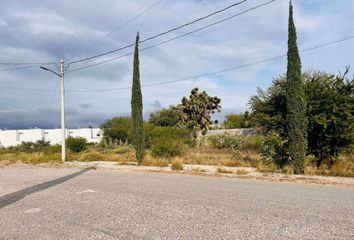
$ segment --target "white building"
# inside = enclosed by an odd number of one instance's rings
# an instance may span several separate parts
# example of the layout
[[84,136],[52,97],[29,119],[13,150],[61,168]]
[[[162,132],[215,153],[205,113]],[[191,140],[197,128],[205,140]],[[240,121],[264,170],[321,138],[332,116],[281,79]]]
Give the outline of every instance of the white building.
[[[23,142],[35,142],[41,140],[49,141],[51,145],[61,144],[61,129],[29,129],[25,130],[0,130],[0,147],[7,147],[19,145]],[[83,128],[79,129],[66,129],[66,137],[81,137],[85,138],[88,142],[93,143],[99,143],[102,139],[102,133],[101,129],[97,128]]]

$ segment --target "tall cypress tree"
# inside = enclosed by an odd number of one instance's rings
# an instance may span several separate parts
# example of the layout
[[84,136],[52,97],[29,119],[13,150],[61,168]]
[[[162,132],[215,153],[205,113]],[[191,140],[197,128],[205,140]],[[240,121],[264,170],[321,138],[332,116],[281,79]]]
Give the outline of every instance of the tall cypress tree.
[[139,33],[137,33],[135,48],[134,56],[133,77],[132,94],[131,101],[131,108],[133,124],[132,140],[135,147],[136,153],[136,159],[140,162],[144,159],[145,141],[144,137],[143,118],[143,108],[141,88],[140,78],[139,61]]
[[293,18],[293,7],[290,0],[289,8],[288,51],[287,79],[286,86],[286,91],[287,113],[286,117],[287,143],[287,151],[289,155],[289,160],[293,167],[295,174],[300,174],[304,172],[304,160],[306,155],[307,145],[307,130],[306,107],[305,91],[303,80],[301,74],[301,62],[297,45],[297,37],[296,30]]

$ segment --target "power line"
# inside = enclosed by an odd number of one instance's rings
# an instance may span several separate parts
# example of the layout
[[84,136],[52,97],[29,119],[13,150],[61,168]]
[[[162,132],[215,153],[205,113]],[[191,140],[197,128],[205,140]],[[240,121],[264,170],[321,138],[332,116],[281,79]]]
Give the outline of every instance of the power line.
[[33,88],[28,88],[12,87],[0,87],[0,89],[13,90],[29,91],[40,92],[47,92],[45,93],[51,92],[55,92],[52,90],[47,89]]
[[[189,77],[181,79],[175,80],[165,81],[142,85],[142,87],[147,87],[167,84],[170,83],[186,81],[203,77],[209,76],[241,69],[246,68],[265,63],[280,59],[287,57],[287,54],[283,54],[276,56],[272,57],[261,60],[246,64],[223,69],[217,71],[196,75]],[[302,53],[309,52],[321,48],[327,47],[335,44],[354,39],[354,35],[352,35],[347,37],[336,40],[329,42],[317,45],[301,50],[299,51]],[[102,92],[107,92],[123,90],[131,89],[131,87],[123,87],[119,88],[102,89],[92,90],[79,90],[65,91],[72,93],[79,93]],[[20,90],[37,91],[54,92],[46,89],[30,89],[26,88],[8,87],[0,87],[0,89],[11,89]]]
[[23,66],[10,68],[4,69],[0,69],[0,72],[6,72],[20,70],[34,68],[38,68],[38,66],[56,65],[56,63],[42,63],[44,64],[39,64],[27,66]]
[[[158,34],[148,38],[141,41],[139,42],[142,43],[148,41],[167,34],[185,27],[195,23],[201,21],[214,15],[225,11],[236,6],[241,4],[247,1],[248,0],[243,0],[241,1],[233,4],[226,7],[222,9],[209,14],[205,16],[192,21],[179,26],[174,28]],[[68,66],[69,65],[76,63],[83,62],[93,59],[97,58],[123,50],[134,46],[136,44],[134,43],[118,48],[110,51],[89,57],[70,62],[69,62]],[[271,2],[275,1],[276,0],[272,0]]]
[[[140,49],[139,52],[141,52],[167,43],[178,39],[198,32],[204,30],[208,28],[227,21],[251,11],[269,4],[277,0],[271,0],[271,1],[264,3],[248,9],[244,11],[223,19],[212,23],[189,32],[169,39],[150,46]],[[66,72],[73,72],[82,70],[99,65],[120,59],[127,56],[135,54],[133,53],[135,52],[131,52],[126,54],[110,59],[96,63],[86,66],[78,68],[73,69]]]
[[[186,78],[175,80],[165,81],[142,85],[142,87],[147,87],[161,85],[170,83],[186,81],[194,79],[222,73],[236,70],[246,68],[265,63],[284,58],[288,57],[287,56],[287,54],[283,54],[281,55],[280,55],[258,61],[251,63],[223,69],[217,71],[201,74]],[[300,51],[302,53],[308,52],[317,49],[330,46],[339,43],[349,40],[354,39],[354,35],[337,40],[317,45]],[[124,90],[131,89],[131,87],[123,87],[119,88],[104,89],[92,90],[87,90],[67,91],[69,92],[76,93],[99,92],[106,92]]]
[[169,30],[156,35],[145,39],[139,42],[142,43],[152,40],[156,38],[167,34],[185,27],[208,18],[214,15],[218,14],[234,7],[243,3],[247,1],[248,0],[244,0],[239,2],[238,2],[226,7],[222,9],[209,14],[203,17],[201,17],[195,20],[188,23],[182,25],[178,27],[173,28]]
[[53,62],[18,62],[14,63],[4,62],[0,62],[0,65],[45,65],[56,64]]
[[107,34],[106,34],[86,47],[81,50],[81,51],[77,53],[69,59],[72,59],[80,55],[84,52],[90,49],[97,44],[107,38],[121,29],[141,16],[159,4],[164,0],[159,0],[132,18],[124,23],[120,25]]
[[53,118],[54,114],[53,115],[54,109],[54,107],[53,107],[56,96],[57,91],[59,86],[59,81],[57,81],[55,82],[54,91],[52,92],[52,96],[49,109],[48,110],[48,114],[46,118],[48,123],[49,121],[50,123],[51,118]]

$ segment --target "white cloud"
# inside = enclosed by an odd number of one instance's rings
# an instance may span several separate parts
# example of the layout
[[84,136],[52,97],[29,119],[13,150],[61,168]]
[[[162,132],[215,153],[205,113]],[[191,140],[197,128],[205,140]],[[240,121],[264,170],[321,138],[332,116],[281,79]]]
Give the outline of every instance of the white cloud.
[[[154,0],[128,1],[119,0],[96,1],[40,1],[42,2],[13,0],[5,2],[0,10],[0,58],[1,62],[24,61],[57,61],[61,58],[67,59],[152,4]],[[205,73],[247,64],[286,53],[287,39],[288,1],[282,0],[224,23],[155,48],[140,53],[141,69],[141,80],[143,84],[177,80]],[[222,99],[224,108],[240,111],[245,109],[250,96],[255,94],[257,86],[267,87],[274,78],[286,71],[285,59],[197,79],[143,88],[144,106],[145,111],[153,110],[151,104],[157,100],[164,106],[178,103],[182,97],[188,95],[193,87],[207,90],[210,95],[217,95]],[[74,109],[86,116],[101,121],[97,114],[105,117],[130,112],[130,90],[100,93],[70,93],[70,90],[117,88],[131,86],[133,57],[129,56],[118,60],[82,71],[68,73],[66,79],[68,109]],[[79,57],[85,57],[110,50],[134,42],[136,33],[140,31],[142,39],[179,25],[233,3],[231,0],[219,1],[205,0],[201,1],[181,0],[179,1],[164,1],[150,11],[98,44],[82,53]],[[328,41],[335,40],[354,32],[353,15],[353,1],[349,0],[338,1],[324,0],[319,5],[317,1],[294,0],[295,15],[300,49]],[[345,65],[354,65],[351,54],[354,48],[353,43],[348,42],[302,55],[303,68],[313,67],[332,72],[342,70]],[[53,91],[59,80],[54,76],[37,68],[26,71],[0,72],[0,86],[13,86],[31,88],[44,88]],[[0,89],[1,93],[0,110],[10,109],[15,112],[19,109],[27,110],[46,109],[50,107],[52,92],[34,93]],[[259,0],[253,0],[212,18],[149,43],[145,43],[140,46],[145,47],[239,12],[263,2]],[[131,49],[89,62],[93,63],[130,52]],[[72,114],[68,121],[83,124],[79,114]],[[28,111],[19,111],[19,114],[25,122]],[[54,110],[59,108],[58,95],[55,95]],[[87,64],[72,64],[71,69]],[[92,107],[83,109],[82,103]]]

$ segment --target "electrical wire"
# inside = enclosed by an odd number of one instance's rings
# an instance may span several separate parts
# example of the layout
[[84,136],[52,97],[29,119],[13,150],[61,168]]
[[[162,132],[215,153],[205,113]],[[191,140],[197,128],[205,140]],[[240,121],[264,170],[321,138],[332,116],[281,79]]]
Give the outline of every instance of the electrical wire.
[[49,122],[50,122],[54,116],[53,111],[54,113],[54,109],[55,110],[53,106],[54,106],[54,102],[56,97],[56,93],[58,93],[57,90],[58,92],[59,85],[59,81],[57,81],[55,82],[54,91],[53,90],[52,95],[49,109],[48,110],[48,114],[46,118],[48,123]]
[[156,2],[129,20],[122,24],[117,27],[110,32],[106,34],[86,47],[84,48],[79,52],[74,55],[68,60],[66,61],[70,61],[74,58],[80,55],[84,52],[90,49],[97,44],[107,38],[121,29],[141,16],[147,12],[152,9],[163,1],[164,0],[160,0]]
[[[156,38],[161,36],[183,28],[190,25],[203,20],[210,17],[214,15],[225,11],[229,9],[239,5],[249,0],[243,0],[241,1],[233,4],[226,7],[222,9],[209,14],[203,17],[201,17],[192,21],[179,26],[161,33],[157,34],[153,36],[140,41],[140,43],[142,43]],[[73,61],[68,63],[69,66],[76,63],[88,61],[97,58],[105,56],[109,54],[111,54],[134,46],[136,44],[134,43],[112,50],[99,54],[89,57]],[[277,0],[273,0],[270,2],[272,2]]]
[[[284,58],[288,57],[287,56],[287,54],[284,54],[280,55],[254,62],[229,68],[222,69],[217,71],[201,74],[186,78],[175,80],[165,81],[142,85],[142,87],[147,87],[161,85],[170,83],[186,81],[199,78],[218,74],[232,71],[240,69],[246,68],[265,63]],[[301,53],[305,53],[313,50],[330,46],[335,44],[354,39],[354,35],[353,35],[341,39],[321,44],[311,47],[305,49],[300,51]],[[131,87],[123,87],[119,88],[104,89],[90,90],[84,90],[68,91],[66,92],[77,93],[100,92],[107,92],[123,90],[131,89]]]
[[28,88],[12,87],[0,87],[0,89],[11,90],[16,90],[27,91],[42,92],[48,93],[49,92],[55,92],[52,90],[47,89],[33,88]]
[[[150,46],[143,48],[138,52],[140,52],[157,47],[158,46],[162,45],[175,40],[179,39],[206,29],[213,26],[217,25],[242,15],[246,13],[254,10],[267,5],[277,0],[271,0],[271,1],[264,3],[248,9],[242,12],[235,14],[231,16],[218,21],[214,22],[203,27],[201,27],[189,32],[169,39]],[[133,53],[135,52],[131,52],[111,59],[106,60],[86,66],[77,68],[70,70],[66,71],[69,72],[73,72],[83,70],[92,67],[100,65],[113,61],[120,59],[127,56],[135,54]]]
[[[261,60],[246,64],[223,69],[217,71],[205,73],[185,78],[176,80],[165,81],[148,84],[142,85],[142,87],[148,87],[166,84],[191,80],[204,77],[232,71],[250,67],[261,64],[281,59],[287,57],[287,54],[283,54],[276,56],[272,57]],[[301,50],[299,51],[302,53],[309,52],[317,49],[326,47],[340,43],[346,41],[354,39],[354,35],[349,36],[340,39],[325,43],[317,45]],[[91,90],[70,90],[65,92],[72,93],[80,93],[103,92],[109,92],[123,90],[131,89],[131,87],[122,87],[118,88],[101,89]],[[0,87],[0,89],[7,89],[36,91],[54,92],[46,89],[33,89],[13,87]]]
[[0,65],[46,65],[55,64],[57,63],[51,62],[26,62],[18,63],[20,62],[15,63],[1,62],[0,61]]
[[0,69],[0,72],[6,72],[20,70],[26,69],[35,68],[39,66],[58,65],[55,63],[45,63],[43,64],[39,64],[27,66],[23,66],[10,68],[4,69]]

